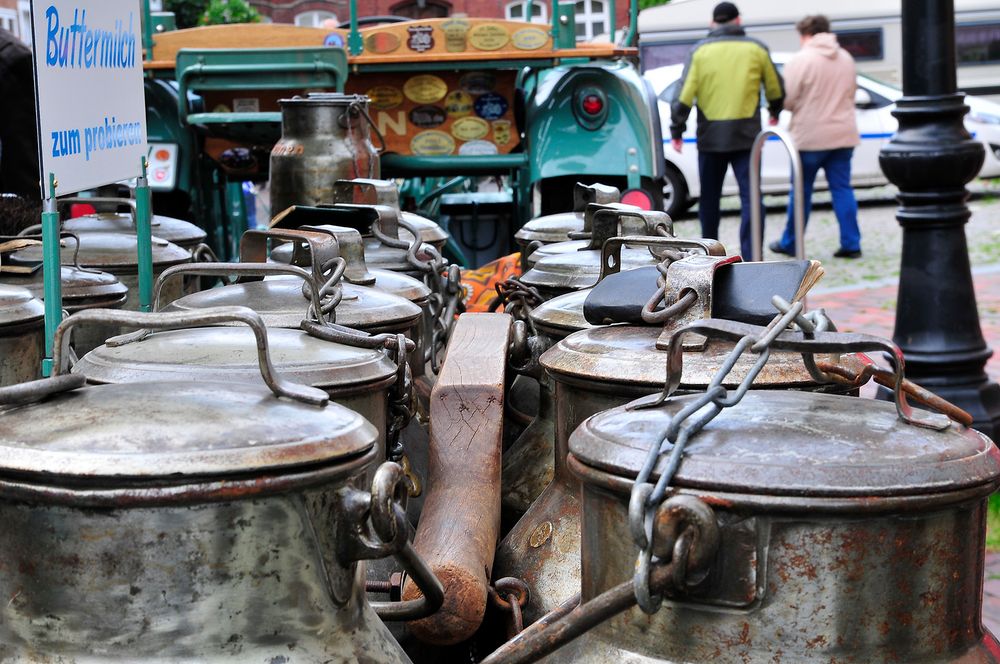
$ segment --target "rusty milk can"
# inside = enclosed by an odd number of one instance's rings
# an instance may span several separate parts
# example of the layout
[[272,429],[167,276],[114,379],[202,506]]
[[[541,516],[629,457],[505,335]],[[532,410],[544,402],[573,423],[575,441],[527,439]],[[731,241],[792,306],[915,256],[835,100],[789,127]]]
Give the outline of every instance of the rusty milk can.
[[620,192],[617,188],[600,184],[585,185],[577,182],[574,189],[574,206],[572,212],[563,212],[534,218],[523,225],[515,234],[515,240],[519,247],[522,257],[522,271],[529,269],[527,257],[542,246],[571,240],[571,234],[581,233],[585,228],[584,215],[588,204],[607,205],[613,203],[620,203]]
[[361,95],[323,93],[280,100],[282,116],[282,136],[272,149],[270,160],[270,189],[271,209],[276,213],[295,205],[314,205],[332,202],[332,186],[337,179],[377,178],[380,174],[378,153],[370,138],[371,119],[368,114],[369,97]]
[[[6,662],[125,662],[199,661],[408,662],[364,596],[364,560],[396,554],[425,591],[426,602],[388,608],[395,615],[425,616],[441,603],[440,587],[407,543],[401,498],[405,481],[398,465],[380,467],[370,487],[356,488],[376,457],[374,427],[353,411],[330,402],[322,390],[292,383],[275,372],[264,349],[261,371],[268,387],[241,383],[167,381],[81,387],[83,376],[62,374],[65,347],[59,342],[55,378],[7,389],[0,419],[1,450],[0,513],[10,529],[0,546],[8,572],[0,576],[0,589],[9,599],[0,610],[0,659]],[[262,331],[261,317],[243,307],[237,314]],[[152,324],[157,314],[136,314],[143,324]]]
[[41,361],[44,354],[44,307],[41,301],[36,298],[25,288],[0,283],[0,387],[32,380],[41,376]]
[[[720,266],[739,259],[702,253],[670,263],[666,286],[675,297],[688,289],[697,293],[696,304],[679,315],[661,321],[662,327],[630,325],[598,326],[568,335],[547,351],[539,359],[554,387],[554,438],[535,442],[554,445],[552,479],[501,543],[497,551],[496,576],[512,576],[527,582],[531,597],[524,609],[525,622],[535,621],[578,590],[580,581],[580,550],[579,483],[565,467],[570,433],[588,416],[662,389],[666,380],[665,359],[661,339],[689,321],[711,316],[713,272]],[[840,386],[821,383],[813,378],[793,353],[776,354],[753,385],[754,389],[792,389],[850,391]],[[729,350],[723,342],[691,343],[686,350],[681,389],[686,392],[704,389]],[[725,253],[717,242],[648,237],[647,242],[691,243],[693,252],[699,243],[707,243],[700,251],[708,253]],[[735,368],[737,377],[748,371],[752,364],[747,358]],[[858,363],[854,357],[844,357],[843,364],[855,369]],[[612,241],[606,249],[616,251],[621,241]]]
[[[760,663],[782,661],[810,664],[841,662],[995,663],[1000,660],[1000,644],[981,624],[987,497],[1000,483],[1000,454],[989,438],[946,417],[910,409],[903,394],[901,353],[892,343],[863,335],[784,332],[770,346],[814,353],[878,351],[897,359],[896,403],[818,393],[783,391],[718,392],[673,398],[657,407],[654,398],[594,415],[571,436],[569,466],[582,482],[582,602],[626,581],[640,606],[605,621],[546,660],[556,662]],[[755,350],[766,335],[765,328],[708,320],[687,331],[733,341],[749,338]],[[939,407],[969,424],[972,419],[946,402]]]

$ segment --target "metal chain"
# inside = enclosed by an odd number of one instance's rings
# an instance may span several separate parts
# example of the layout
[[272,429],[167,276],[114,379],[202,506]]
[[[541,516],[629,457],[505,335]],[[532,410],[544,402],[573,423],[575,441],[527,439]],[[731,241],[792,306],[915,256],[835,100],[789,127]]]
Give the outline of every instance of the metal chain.
[[[778,335],[795,323],[805,332],[812,333],[817,327],[802,314],[803,303],[795,302],[787,311],[779,313],[759,335],[748,335],[739,340],[713,377],[705,392],[685,404],[672,418],[657,444],[651,446],[631,492],[629,508],[629,527],[633,540],[639,549],[634,576],[634,584],[637,603],[645,613],[655,613],[662,602],[662,596],[651,591],[650,578],[653,567],[670,561],[654,556],[653,547],[654,520],[657,510],[666,498],[668,487],[678,468],[686,445],[692,437],[725,409],[739,403],[763,368],[770,355],[770,345]],[[739,359],[748,351],[757,354],[758,358],[746,376],[734,390],[728,390],[722,385]],[[655,485],[651,481],[652,473],[666,452],[668,459]],[[666,386],[659,398],[648,404],[641,404],[639,408],[657,407],[669,397]],[[675,581],[683,581],[685,566],[674,565]]]
[[[655,325],[661,325],[684,312],[696,303],[697,294],[692,291],[686,291],[674,302],[667,305],[665,299],[667,284],[667,274],[670,266],[675,262],[693,255],[701,255],[698,250],[680,250],[667,248],[656,255],[663,260],[655,266],[659,274],[657,281],[657,290],[643,307],[641,315],[644,323]],[[663,309],[656,310],[662,304],[666,305]],[[663,225],[658,224],[657,228]]]
[[511,614],[511,621],[508,631],[508,638],[512,638],[524,630],[522,610],[529,600],[529,587],[523,580],[513,577],[504,577],[489,586],[488,592],[490,599],[497,609]]
[[510,314],[515,320],[522,320],[531,325],[530,314],[531,310],[541,304],[544,300],[538,289],[523,282],[518,277],[511,277],[504,281],[496,283],[494,287],[497,293],[497,298],[490,303],[489,309],[492,313],[502,306],[504,313]]

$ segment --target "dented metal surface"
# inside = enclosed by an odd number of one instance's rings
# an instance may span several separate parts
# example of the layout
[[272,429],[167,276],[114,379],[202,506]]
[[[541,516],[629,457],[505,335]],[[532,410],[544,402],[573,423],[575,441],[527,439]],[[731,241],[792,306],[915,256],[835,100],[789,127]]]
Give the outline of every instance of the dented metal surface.
[[16,286],[0,284],[0,386],[11,385],[39,378],[42,357],[44,353],[44,308],[42,302],[31,294],[27,289]]
[[[673,484],[676,492],[696,496],[715,509],[723,543],[706,579],[683,597],[669,597],[653,616],[632,608],[550,656],[552,662],[827,662],[997,662],[1000,646],[981,625],[980,588],[982,584],[986,497],[1000,481],[1000,453],[985,436],[955,424],[944,432],[904,425],[890,403],[803,392],[750,392],[738,406],[723,412],[690,442]],[[584,601],[633,577],[636,551],[627,524],[629,490],[638,468],[634,453],[659,441],[669,415],[685,404],[682,396],[656,409],[617,408],[587,420],[570,439],[570,467],[582,480],[582,596]]]

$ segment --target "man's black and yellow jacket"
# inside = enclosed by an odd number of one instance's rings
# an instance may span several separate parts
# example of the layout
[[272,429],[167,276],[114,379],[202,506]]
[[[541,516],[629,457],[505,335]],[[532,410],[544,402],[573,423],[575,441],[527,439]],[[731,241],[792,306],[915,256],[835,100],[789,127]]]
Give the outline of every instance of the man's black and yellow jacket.
[[770,114],[776,118],[781,111],[784,95],[783,83],[764,44],[747,36],[741,26],[728,24],[718,27],[694,47],[687,60],[681,82],[671,108],[671,135],[673,139],[681,139],[692,106],[698,106],[697,143],[699,152],[720,152],[750,149],[754,139],[761,129],[760,110],[760,90],[763,86]]

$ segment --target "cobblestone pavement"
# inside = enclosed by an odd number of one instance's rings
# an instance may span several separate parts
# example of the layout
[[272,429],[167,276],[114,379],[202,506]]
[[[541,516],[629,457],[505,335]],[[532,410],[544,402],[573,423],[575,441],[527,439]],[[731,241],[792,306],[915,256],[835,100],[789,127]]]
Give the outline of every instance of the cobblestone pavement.
[[[894,323],[902,232],[895,218],[896,205],[892,187],[858,191],[863,256],[859,259],[836,259],[831,256],[838,247],[838,229],[826,192],[818,194],[806,237],[807,256],[822,261],[827,273],[809,297],[809,307],[825,307],[841,330],[868,333],[891,337]],[[995,350],[986,371],[993,380],[1000,382],[1000,183],[979,181],[969,186],[974,195],[969,205],[973,215],[966,227],[981,325],[988,345]],[[1000,635],[1000,552],[987,554],[983,599],[983,622],[996,635]],[[786,197],[765,197],[768,215],[765,224],[765,245],[778,237],[785,223]],[[738,250],[738,198],[724,199],[725,214],[721,227],[721,239],[730,251]],[[675,222],[675,232],[680,236],[697,236],[699,226],[694,214]],[[765,250],[765,259],[772,260],[782,257]]]

